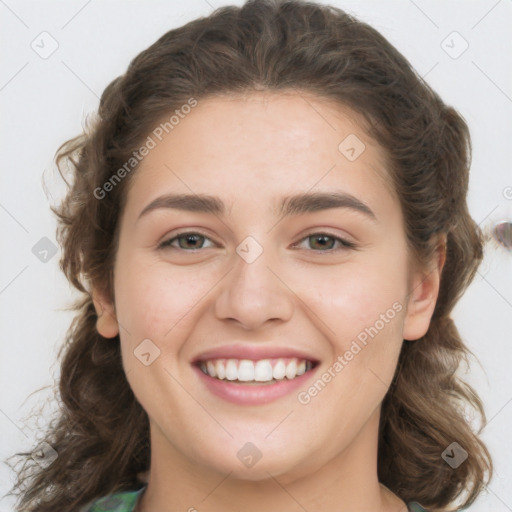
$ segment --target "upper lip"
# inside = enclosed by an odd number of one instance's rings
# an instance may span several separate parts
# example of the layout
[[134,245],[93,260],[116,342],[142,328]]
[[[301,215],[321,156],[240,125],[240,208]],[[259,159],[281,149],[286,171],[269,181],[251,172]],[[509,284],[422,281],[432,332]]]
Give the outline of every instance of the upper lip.
[[240,359],[255,360],[285,358],[296,358],[302,360],[306,360],[314,362],[319,362],[316,358],[304,351],[295,348],[287,347],[254,345],[234,344],[230,344],[210,349],[203,352],[193,359],[193,363],[215,359]]

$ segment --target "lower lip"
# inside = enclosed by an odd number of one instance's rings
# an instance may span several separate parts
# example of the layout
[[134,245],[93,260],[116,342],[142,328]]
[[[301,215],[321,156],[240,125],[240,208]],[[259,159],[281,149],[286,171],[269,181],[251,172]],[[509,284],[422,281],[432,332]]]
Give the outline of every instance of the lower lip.
[[206,375],[198,366],[193,366],[194,370],[198,373],[200,379],[211,393],[229,402],[241,405],[255,405],[268,404],[301,388],[305,383],[313,374],[315,369],[310,370],[302,375],[290,380],[286,379],[280,380],[273,384],[260,385],[252,384],[242,384],[236,383],[226,380],[220,380]]

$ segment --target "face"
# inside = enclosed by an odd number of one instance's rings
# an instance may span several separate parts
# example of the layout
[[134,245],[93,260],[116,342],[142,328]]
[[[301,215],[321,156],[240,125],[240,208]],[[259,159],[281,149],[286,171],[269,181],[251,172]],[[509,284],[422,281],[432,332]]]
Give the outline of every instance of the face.
[[[392,379],[403,340],[419,338],[426,332],[437,296],[438,272],[422,273],[409,260],[400,205],[386,179],[385,152],[365,134],[356,114],[340,105],[308,94],[256,93],[247,96],[203,98],[143,160],[131,180],[121,221],[119,243],[114,272],[115,304],[95,292],[96,308],[110,312],[98,319],[98,329],[106,338],[120,334],[123,363],[129,384],[151,420],[152,465],[178,460],[182,466],[255,480],[268,477],[268,472],[291,480],[342,458],[350,450],[365,454],[371,439],[376,439],[380,405]],[[213,202],[198,201],[199,197],[215,198]]]

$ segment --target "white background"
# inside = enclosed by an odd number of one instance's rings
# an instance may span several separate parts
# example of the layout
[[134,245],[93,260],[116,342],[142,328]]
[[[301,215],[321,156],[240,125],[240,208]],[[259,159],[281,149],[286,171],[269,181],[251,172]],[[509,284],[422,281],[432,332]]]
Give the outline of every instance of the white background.
[[[26,415],[48,395],[59,373],[55,356],[72,316],[65,310],[74,295],[58,268],[59,252],[45,263],[36,258],[31,248],[45,236],[55,243],[55,222],[48,205],[62,194],[63,188],[54,169],[53,157],[58,145],[80,132],[85,114],[94,110],[105,86],[125,70],[131,59],[167,31],[230,2],[210,0],[172,1],[28,1],[0,0],[0,139],[1,151],[0,224],[2,231],[0,275],[0,398],[1,460],[20,450],[30,451],[36,446],[46,415],[34,423],[26,422]],[[512,2],[508,0],[333,0],[327,3],[343,8],[371,24],[387,37],[411,62],[448,104],[454,105],[470,125],[473,143],[473,162],[469,198],[470,213],[487,234],[498,220],[512,220],[512,176],[509,150],[512,139],[512,67],[510,61],[512,45]],[[486,257],[474,282],[457,306],[454,316],[461,334],[482,365],[473,364],[468,378],[483,398],[490,423],[482,433],[495,459],[495,477],[471,511],[512,511],[512,452],[512,389],[510,329],[512,314],[512,253],[490,240],[486,247]],[[44,60],[30,45],[52,47],[49,37],[39,35],[46,30],[58,44],[57,50]],[[0,497],[9,490],[14,477],[4,463],[0,467]],[[0,512],[12,511],[12,499],[0,499]],[[46,385],[48,389],[29,398],[30,393]],[[43,172],[47,185],[46,193],[42,187]],[[467,51],[452,59],[468,44]]]

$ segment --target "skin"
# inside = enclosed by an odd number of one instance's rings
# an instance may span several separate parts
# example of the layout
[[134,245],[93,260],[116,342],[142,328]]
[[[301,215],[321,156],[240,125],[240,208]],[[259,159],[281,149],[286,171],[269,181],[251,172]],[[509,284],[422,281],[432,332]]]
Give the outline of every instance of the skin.
[[[441,253],[427,270],[414,266],[407,249],[400,204],[386,180],[385,152],[365,134],[358,116],[340,104],[308,94],[257,92],[242,96],[204,98],[143,161],[132,178],[120,226],[119,244],[114,271],[114,303],[94,286],[93,296],[99,317],[97,329],[106,339],[120,334],[123,363],[130,386],[150,418],[152,460],[148,487],[139,504],[138,511],[239,511],[406,511],[405,503],[377,482],[377,447],[380,406],[394,374],[402,343],[425,335],[436,303],[444,257]],[[313,355],[321,362],[308,386],[323,374],[365,328],[371,326],[397,301],[403,308],[307,405],[299,403],[296,391],[266,405],[236,405],[211,394],[192,369],[191,360],[203,351],[235,341],[251,345],[296,347]],[[283,218],[278,217],[277,206],[283,197],[297,192],[346,191],[370,206],[377,220],[349,208],[335,208]],[[226,202],[226,217],[161,208],[136,219],[147,204],[164,193],[212,194]],[[355,134],[367,147],[352,163],[337,148],[348,134]],[[247,263],[234,249],[250,234],[264,250],[253,263]],[[160,350],[160,356],[146,367],[133,353],[143,339],[150,339]],[[186,232],[198,232],[207,237],[196,242],[194,254],[185,241],[174,240],[174,248],[158,249],[158,243]],[[261,451],[263,457],[251,468],[241,463],[236,452],[249,441]],[[356,243],[357,249],[346,249],[330,238],[325,249],[309,234],[324,233]]]

